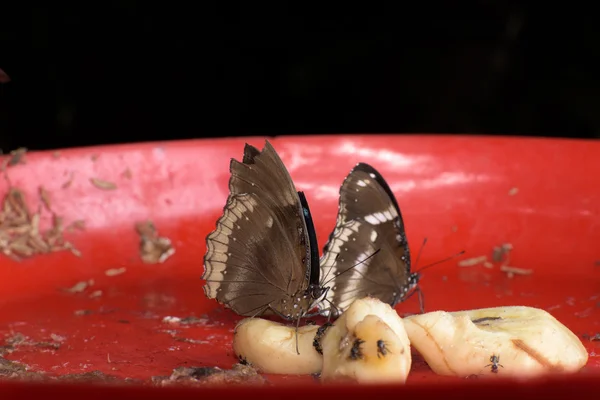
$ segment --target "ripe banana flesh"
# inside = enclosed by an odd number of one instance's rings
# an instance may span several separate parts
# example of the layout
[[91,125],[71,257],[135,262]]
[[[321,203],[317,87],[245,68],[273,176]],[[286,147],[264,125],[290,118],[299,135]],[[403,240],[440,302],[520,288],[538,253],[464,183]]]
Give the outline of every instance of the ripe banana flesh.
[[298,354],[296,350],[296,327],[288,326],[272,321],[260,318],[247,318],[240,321],[237,325],[234,332],[233,349],[239,358],[249,363],[259,371],[264,373],[283,374],[309,374],[318,373],[322,366],[322,356],[313,348],[313,343],[318,326],[314,325],[303,326],[298,328]]
[[410,370],[412,362],[408,337],[401,319],[393,308],[377,299],[368,297],[353,302],[350,306],[325,333],[321,341],[323,353],[323,366],[321,377],[323,381],[342,379],[349,379],[364,383],[378,383],[389,382],[404,383]]
[[588,353],[577,336],[547,312],[536,308],[520,306],[510,306],[455,312],[437,311],[405,318],[404,323],[411,343],[419,352],[435,373],[442,375],[452,375],[465,377],[471,375],[505,375],[527,377],[556,372],[576,372],[587,363]]

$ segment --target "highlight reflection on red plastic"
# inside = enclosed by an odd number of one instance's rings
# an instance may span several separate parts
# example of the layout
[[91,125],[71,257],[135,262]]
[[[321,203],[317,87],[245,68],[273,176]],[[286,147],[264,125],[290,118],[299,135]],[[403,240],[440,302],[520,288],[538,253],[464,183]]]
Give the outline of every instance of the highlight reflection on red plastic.
[[[262,148],[264,138],[201,140],[98,147],[26,154],[26,163],[7,168],[11,184],[22,190],[32,211],[40,206],[38,191],[42,185],[51,196],[53,212],[63,217],[65,226],[76,220],[85,220],[86,231],[65,232],[65,237],[83,253],[81,259],[68,252],[51,253],[18,262],[0,257],[0,334],[7,337],[19,332],[34,341],[51,341],[55,334],[65,339],[58,350],[23,346],[4,357],[27,364],[31,370],[58,375],[96,370],[122,378],[148,379],[156,375],[169,375],[177,366],[216,366],[228,368],[237,361],[231,349],[232,329],[240,317],[203,297],[201,276],[206,234],[213,230],[228,193],[229,158],[240,158],[245,141]],[[546,309],[582,338],[600,332],[600,227],[599,142],[565,140],[434,136],[368,136],[285,137],[270,139],[289,170],[298,190],[306,193],[312,211],[321,248],[335,222],[339,188],[348,171],[359,161],[370,163],[383,175],[398,198],[414,256],[425,236],[428,240],[419,265],[431,263],[465,249],[464,259],[489,254],[494,246],[512,243],[511,265],[535,270],[532,275],[509,278],[497,268],[457,267],[457,259],[426,270],[422,280],[426,310],[456,310],[508,305],[528,305]],[[422,361],[416,361],[406,387],[393,390],[435,395],[447,390],[484,390],[481,383],[434,375]],[[177,252],[163,264],[142,264],[139,255],[139,238],[134,228],[136,221],[153,220],[161,236],[170,238]],[[600,389],[600,343],[582,339],[591,356],[584,371],[566,381],[577,381],[581,390]],[[326,393],[311,377],[270,376],[270,383],[303,384],[299,389],[285,389],[285,397]],[[101,394],[123,399],[141,388],[93,389],[87,397]],[[162,322],[166,316],[203,318],[196,325],[174,325]],[[553,384],[522,383],[515,395],[524,396],[534,387],[539,393]],[[21,395],[39,388],[0,383],[2,393],[18,390]],[[90,279],[95,283],[81,293],[67,293],[61,290]],[[101,190],[90,182],[91,177],[114,182],[117,190]],[[398,312],[418,312],[417,297],[397,306]],[[366,389],[336,387],[336,392],[355,398]],[[272,387],[252,391],[263,396],[282,394]],[[42,210],[41,227],[51,224],[51,214]],[[121,275],[107,276],[107,269],[125,268]],[[236,395],[232,388],[206,392]],[[0,194],[7,193],[8,183],[1,183]],[[496,385],[485,379],[488,389]]]

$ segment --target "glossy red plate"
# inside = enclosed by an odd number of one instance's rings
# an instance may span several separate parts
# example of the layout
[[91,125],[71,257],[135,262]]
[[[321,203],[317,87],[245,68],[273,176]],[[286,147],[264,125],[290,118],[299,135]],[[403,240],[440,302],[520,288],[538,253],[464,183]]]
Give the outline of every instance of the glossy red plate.
[[[213,230],[228,193],[229,158],[240,158],[245,141],[262,148],[264,138],[181,141],[84,148],[27,154],[24,162],[6,168],[11,186],[21,189],[32,212],[41,207],[41,230],[51,226],[52,216],[39,197],[40,185],[47,191],[52,212],[63,218],[64,226],[84,219],[85,229],[66,230],[64,236],[82,253],[80,258],[68,251],[39,255],[18,262],[0,255],[0,340],[21,340],[4,356],[50,376],[99,371],[111,376],[149,381],[152,376],[169,375],[177,366],[217,366],[229,369],[236,361],[231,346],[233,327],[240,317],[203,297],[201,276],[206,234]],[[398,198],[403,214],[414,256],[425,237],[429,238],[419,264],[425,265],[466,249],[463,259],[491,255],[494,246],[512,243],[511,266],[534,270],[532,274],[509,277],[497,267],[458,267],[458,258],[425,271],[422,281],[426,310],[457,310],[506,305],[527,305],[546,309],[581,337],[590,355],[588,364],[579,375],[507,385],[505,380],[468,380],[435,376],[422,361],[416,360],[406,386],[381,389],[383,393],[437,397],[451,390],[466,397],[528,396],[545,393],[573,395],[575,389],[590,394],[600,389],[600,342],[589,339],[600,331],[600,184],[600,142],[527,138],[363,135],[355,136],[283,137],[270,140],[288,168],[298,189],[307,193],[321,248],[335,221],[339,188],[348,171],[359,161],[368,162],[381,172]],[[199,396],[198,390],[230,398],[241,395],[303,397],[320,394],[356,397],[371,394],[372,388],[351,386],[321,387],[310,377],[270,376],[266,376],[271,385],[252,389],[158,389],[151,387],[67,387],[55,384],[50,388],[24,383],[1,383],[2,393],[47,394],[125,399],[132,395],[156,398]],[[170,239],[176,251],[165,263],[143,264],[134,223],[150,219],[163,237]],[[418,312],[417,296],[397,306],[398,312]],[[193,324],[170,324],[163,321],[167,317],[197,317]],[[91,280],[93,284],[74,294],[63,290]],[[567,391],[560,388],[567,382],[578,384]],[[4,196],[10,185],[6,181],[0,189]]]

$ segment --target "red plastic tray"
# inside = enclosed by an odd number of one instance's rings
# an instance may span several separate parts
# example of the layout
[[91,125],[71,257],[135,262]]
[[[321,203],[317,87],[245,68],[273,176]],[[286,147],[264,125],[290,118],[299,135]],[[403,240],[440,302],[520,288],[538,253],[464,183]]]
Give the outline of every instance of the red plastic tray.
[[[85,230],[65,231],[64,235],[81,253],[81,258],[67,251],[36,256],[16,262],[0,254],[0,341],[21,334],[27,338],[4,358],[26,364],[30,371],[42,371],[51,376],[99,371],[114,377],[149,381],[152,376],[169,375],[177,366],[217,366],[228,369],[237,361],[231,349],[232,329],[240,317],[204,297],[201,286],[206,235],[212,230],[228,195],[229,158],[240,159],[245,141],[262,148],[265,138],[234,139],[182,141],[84,148],[27,154],[24,162],[6,168],[11,185],[23,191],[31,211],[42,206],[38,189],[42,185],[51,198],[52,212],[63,217],[65,226],[76,220],[85,220]],[[458,258],[425,271],[422,281],[426,310],[455,310],[508,305],[527,305],[546,309],[580,336],[590,355],[588,365],[577,375],[506,385],[506,381],[468,380],[436,376],[417,358],[406,387],[381,389],[437,398],[449,390],[464,391],[464,396],[494,397],[507,391],[518,397],[545,393],[574,395],[574,391],[600,390],[600,342],[588,340],[600,330],[600,254],[597,249],[600,238],[599,141],[586,141],[493,137],[360,135],[352,136],[286,137],[270,139],[288,168],[298,189],[305,191],[314,217],[321,248],[335,221],[340,183],[357,161],[369,162],[382,173],[399,200],[414,256],[426,236],[428,240],[419,265],[425,265],[466,249],[463,259],[490,254],[495,245],[512,243],[511,265],[534,270],[533,275],[509,277],[497,268],[457,267]],[[369,394],[370,388],[321,387],[310,377],[266,376],[271,385],[253,389],[201,389],[230,399],[244,392],[264,396],[346,395],[355,398]],[[121,399],[136,393],[151,398],[198,396],[198,389],[159,389],[147,387],[67,387],[53,385],[51,389],[24,383],[0,383],[1,393],[54,393],[63,396],[110,396]],[[177,252],[161,264],[142,264],[135,222],[152,219],[160,235],[169,238]],[[162,322],[167,316],[200,318],[193,325],[175,325]],[[398,312],[418,312],[417,296],[397,306]],[[95,282],[81,293],[69,293],[62,290],[89,279]],[[115,190],[104,190],[91,183],[92,177],[115,183]],[[49,228],[53,216],[42,207],[41,229]],[[577,383],[577,387],[561,393],[560,384]],[[124,268],[120,275],[106,276],[106,270]],[[0,194],[5,195],[10,185],[2,181]],[[43,342],[58,343],[54,349]]]

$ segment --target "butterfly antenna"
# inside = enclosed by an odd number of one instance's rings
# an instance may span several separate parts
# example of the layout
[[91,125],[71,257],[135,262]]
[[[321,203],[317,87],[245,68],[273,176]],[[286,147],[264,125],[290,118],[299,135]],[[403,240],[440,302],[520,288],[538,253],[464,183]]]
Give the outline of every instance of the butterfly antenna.
[[336,275],[330,279],[324,282],[321,286],[324,286],[341,275],[353,269],[362,264],[377,254],[378,254],[381,249],[377,249],[377,250],[363,260],[360,261],[356,264],[348,268],[342,272]]
[[429,238],[425,237],[420,248],[415,261],[415,266],[417,266],[420,260],[420,258],[422,254],[424,247],[426,244],[428,239]]
[[423,267],[416,271],[416,273],[419,273],[426,269],[445,262],[460,256],[464,254],[467,251],[463,250],[451,256],[446,258],[427,265]]

